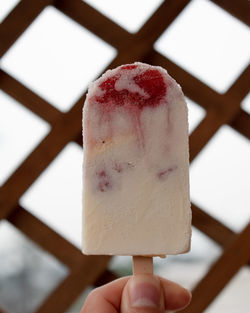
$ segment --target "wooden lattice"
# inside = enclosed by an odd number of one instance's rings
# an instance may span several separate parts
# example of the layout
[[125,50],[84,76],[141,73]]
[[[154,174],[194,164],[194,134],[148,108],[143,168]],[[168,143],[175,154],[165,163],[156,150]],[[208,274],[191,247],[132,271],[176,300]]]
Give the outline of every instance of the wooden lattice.
[[[186,95],[206,110],[206,116],[190,136],[190,161],[195,158],[222,125],[227,124],[250,140],[250,115],[241,109],[240,104],[249,91],[250,71],[249,65],[241,74],[226,93],[220,94],[215,91],[159,53],[153,49],[154,43],[191,0],[169,0],[164,2],[137,33],[131,34],[85,3],[80,0],[22,0],[5,19],[0,26],[0,58],[4,55],[12,45],[29,26],[47,5],[52,5],[118,50],[117,56],[107,68],[112,68],[124,63],[140,61],[165,67],[172,76],[181,84]],[[115,275],[106,269],[110,258],[102,256],[96,256],[86,257],[75,247],[19,205],[19,199],[60,152],[69,142],[74,141],[81,146],[81,112],[85,97],[85,92],[67,113],[62,113],[8,74],[0,69],[0,88],[24,106],[36,114],[51,125],[51,131],[30,154],[0,189],[0,219],[6,219],[44,249],[53,255],[70,269],[69,274],[62,282],[49,296],[35,313],[58,313],[65,312],[88,285],[99,284],[114,279]],[[193,217],[193,225],[217,243],[223,247],[224,251],[193,291],[193,297],[191,305],[182,312],[198,313],[204,311],[242,266],[250,263],[250,222],[241,233],[236,233],[192,203]],[[216,4],[246,24],[250,25],[249,12],[249,2],[245,0],[211,0]]]

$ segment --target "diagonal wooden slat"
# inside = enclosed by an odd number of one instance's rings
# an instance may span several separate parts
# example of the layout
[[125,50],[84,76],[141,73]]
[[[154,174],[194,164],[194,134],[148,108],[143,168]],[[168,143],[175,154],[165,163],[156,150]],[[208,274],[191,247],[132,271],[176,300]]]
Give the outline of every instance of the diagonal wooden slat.
[[135,40],[140,41],[147,42],[149,48],[152,47],[155,42],[160,36],[182,11],[191,0],[168,0],[163,2],[160,6],[146,22],[140,30],[135,35]]
[[226,93],[227,95],[227,96],[231,97],[236,101],[241,102],[246,96],[250,90],[249,82],[250,80],[250,66],[249,64],[235,81]]
[[50,312],[57,313],[62,313],[66,311],[72,305],[79,295],[86,287],[93,284],[101,274],[105,271],[109,261],[110,257],[105,256],[101,257],[97,257],[89,256],[88,259],[86,257],[86,262],[79,267],[75,267],[65,279],[54,291],[35,313],[46,313]]
[[236,0],[238,1],[232,0],[210,0],[232,15],[243,22],[250,26],[249,11],[249,1],[245,0]]
[[[144,58],[152,48],[155,41],[165,30],[171,23],[180,13],[183,10],[190,0],[171,0],[169,1],[164,1],[162,4],[151,17],[137,33],[132,37],[122,41],[122,46],[118,47],[120,55],[119,59],[119,62],[114,62],[112,67],[115,67],[121,64],[130,63],[137,61],[145,62]],[[128,47],[130,52],[128,54]]]
[[234,238],[235,234],[232,230],[204,211],[202,210],[193,203],[192,204],[191,206],[192,210],[192,221],[193,225],[222,247],[227,247],[232,240]]
[[82,259],[86,258],[77,248],[62,237],[45,224],[23,208],[23,207],[19,205],[8,215],[8,221],[11,223],[42,248],[51,254],[64,264],[71,269],[72,268],[80,266],[82,263]]
[[45,7],[53,3],[53,0],[38,0],[34,1],[30,0],[21,0],[17,5],[3,21],[0,26],[0,59],[4,54],[18,38],[25,30],[34,20]]
[[[55,126],[59,130],[57,131],[52,130],[44,139],[31,153],[26,159],[18,168],[14,173],[5,183],[0,190],[0,219],[6,217],[10,212],[17,204],[19,199],[22,195],[31,185],[42,172],[54,159],[58,154],[65,146],[71,140],[76,137],[76,134],[69,131],[67,127],[63,127],[64,123],[64,119],[60,119]],[[10,194],[13,196],[11,197],[7,196]]]
[[[227,248],[237,235],[237,234],[228,227],[218,220],[209,214],[202,210],[196,205],[193,203],[191,203],[192,215],[192,224],[203,233],[213,240],[224,249]],[[250,260],[248,260],[248,264],[250,267]]]
[[250,115],[246,112],[241,109],[239,113],[235,116],[234,120],[230,122],[230,126],[232,127],[237,131],[246,137],[250,140]]
[[51,124],[58,118],[61,112],[47,102],[22,84],[7,73],[0,69],[0,88],[6,93],[19,102],[34,113],[47,122]]
[[[192,224],[211,239],[213,240],[224,249],[228,247],[237,235],[237,234],[228,227],[218,220],[204,211],[199,208],[198,206],[193,203],[191,204],[192,214]],[[250,267],[250,260],[248,260],[248,264]]]
[[206,276],[203,278],[193,291],[193,298],[191,303],[188,308],[187,308],[180,312],[191,313],[198,313],[203,312],[209,305],[213,300],[222,290],[231,279],[239,270],[246,262],[250,257],[249,241],[250,235],[250,224],[248,224],[242,232],[236,237],[232,243],[210,269]]
[[125,30],[115,23],[110,20],[105,16],[90,6],[82,0],[70,0],[72,1],[64,0],[57,0],[53,3],[55,7],[62,12],[96,35],[96,36],[100,37],[109,44],[118,49],[124,42],[126,42],[134,37],[130,33]]
[[[144,48],[144,42],[149,48],[153,45],[155,41],[185,7],[189,2],[191,0],[174,0],[164,1],[163,3],[149,19],[138,33],[133,35],[128,32],[81,0],[71,0],[70,2],[66,0],[56,0],[54,4],[55,7],[70,17],[80,24],[88,29],[111,45],[120,50],[127,50],[130,46],[133,50],[133,45],[139,46]],[[98,22],[94,23],[93,24],[93,20]]]
[[214,109],[208,110],[205,117],[191,134],[190,137],[189,141],[190,157],[190,162],[192,162],[205,146],[211,139],[215,134],[219,128],[223,125],[223,121],[219,118],[218,117],[217,111]]

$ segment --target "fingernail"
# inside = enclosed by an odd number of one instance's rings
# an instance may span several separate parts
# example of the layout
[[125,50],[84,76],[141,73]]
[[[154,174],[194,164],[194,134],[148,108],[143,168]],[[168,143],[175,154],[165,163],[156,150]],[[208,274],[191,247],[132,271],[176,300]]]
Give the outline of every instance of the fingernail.
[[135,275],[131,281],[130,282],[129,287],[129,291],[130,301],[131,307],[149,307],[156,308],[160,307],[161,301],[161,295],[160,282],[158,278],[151,275]]

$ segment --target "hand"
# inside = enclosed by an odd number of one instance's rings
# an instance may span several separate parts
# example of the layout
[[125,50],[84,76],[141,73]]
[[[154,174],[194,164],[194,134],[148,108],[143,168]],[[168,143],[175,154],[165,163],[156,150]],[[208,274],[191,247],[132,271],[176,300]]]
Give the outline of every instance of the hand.
[[175,283],[154,275],[148,275],[139,275],[121,278],[114,281],[108,284],[93,290],[88,296],[80,313],[164,313],[166,309],[175,311],[185,307],[191,302],[191,296],[190,292],[179,285]]

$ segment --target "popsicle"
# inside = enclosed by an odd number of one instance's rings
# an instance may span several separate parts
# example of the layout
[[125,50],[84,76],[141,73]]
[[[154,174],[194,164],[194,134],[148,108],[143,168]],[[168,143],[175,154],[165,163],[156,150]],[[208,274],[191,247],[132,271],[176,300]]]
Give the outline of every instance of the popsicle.
[[90,85],[83,110],[83,146],[84,150],[83,171],[83,234],[82,245],[83,253],[90,255],[117,255],[150,256],[166,255],[184,253],[189,250],[191,233],[191,215],[189,195],[189,169],[188,132],[187,108],[181,88],[165,69],[137,62],[136,63],[124,65],[108,71]]

